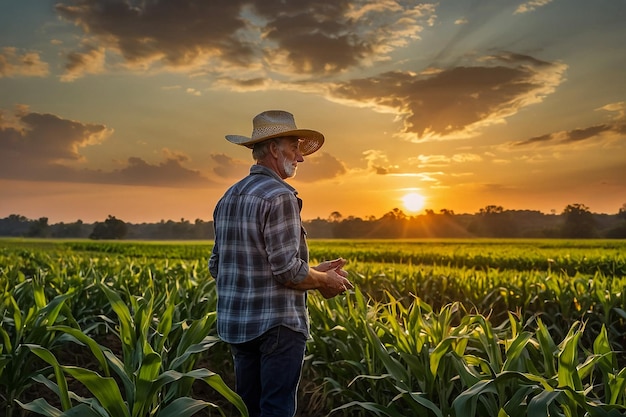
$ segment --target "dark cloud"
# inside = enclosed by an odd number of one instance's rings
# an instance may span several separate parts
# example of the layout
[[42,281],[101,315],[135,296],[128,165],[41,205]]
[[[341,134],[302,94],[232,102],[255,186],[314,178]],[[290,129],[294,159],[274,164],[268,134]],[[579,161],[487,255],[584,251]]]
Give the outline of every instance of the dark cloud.
[[297,174],[294,179],[295,180],[301,182],[312,182],[335,178],[344,174],[347,172],[346,168],[342,162],[326,152],[321,152],[311,156],[305,157],[305,161],[298,165]]
[[198,1],[194,0],[167,0],[143,2],[129,2],[125,0],[86,0],[77,5],[73,2],[62,2],[56,5],[56,9],[61,16],[80,26],[85,33],[98,39],[103,46],[117,50],[128,63],[141,63],[154,60],[160,60],[165,64],[174,66],[187,65],[206,54],[219,56],[223,59],[233,62],[247,62],[253,53],[249,45],[243,40],[235,38],[236,32],[246,28],[246,22],[239,16],[244,1],[226,0]]
[[[139,157],[128,158],[128,165],[121,169],[103,175],[104,182],[112,182],[121,184],[136,185],[167,186],[178,186],[189,187],[206,185],[210,182],[197,171],[190,170],[182,166],[180,160],[172,158],[153,166]],[[118,181],[109,181],[110,179]]]
[[232,158],[230,156],[223,154],[212,154],[211,158],[214,164],[213,171],[218,177],[225,178],[240,178],[247,174],[251,165],[253,164],[252,157],[250,157],[250,161],[243,161]]
[[557,63],[549,63],[524,55],[504,53],[483,58],[479,64],[434,70],[420,74],[396,71],[385,73],[375,77],[353,80],[338,84],[331,90],[331,95],[336,98],[368,103],[374,106],[383,107],[404,115],[404,133],[412,140],[452,137],[467,137],[480,126],[495,122],[516,112],[523,106],[540,101],[561,82],[565,66]]
[[[363,59],[374,52],[375,41],[358,34],[358,20],[346,16],[351,2],[343,0],[330,1],[296,2],[288,3],[291,7],[284,7],[284,2],[272,0],[259,2],[254,7],[268,22],[265,29],[267,38],[278,43],[280,51],[286,51],[287,59],[297,72],[308,72],[319,73],[340,71],[355,65]],[[308,3],[307,7],[302,7],[302,3]]]
[[186,161],[186,157],[169,153],[164,162],[153,165],[138,157],[128,158],[126,166],[109,172],[99,170],[74,168],[65,164],[83,160],[80,149],[84,147],[101,143],[113,132],[104,125],[83,123],[76,121],[64,119],[55,115],[30,112],[25,109],[20,109],[13,116],[0,112],[0,178],[5,179],[41,181],[50,181],[136,185],[194,187],[211,183],[197,171],[187,169],[180,163]]
[[263,68],[273,73],[332,74],[379,59],[385,59],[390,51],[416,37],[422,27],[421,23],[434,14],[434,6],[397,3],[382,3],[370,0],[351,1],[345,0],[305,0],[293,1],[271,0],[258,1],[246,0],[156,0],[145,2],[130,2],[126,0],[83,0],[79,3],[67,0],[57,4],[56,9],[61,16],[79,26],[85,34],[84,50],[69,52],[66,81],[78,77],[84,64],[84,72],[94,72],[94,60],[104,59],[104,50],[118,53],[126,63],[141,68],[152,65],[179,67],[202,65],[214,71],[227,72],[228,66]]
[[593,140],[597,140],[602,134],[609,133],[614,133],[618,135],[626,135],[626,124],[618,121],[610,124],[601,124],[585,128],[579,128],[567,131],[562,131],[546,134],[528,139],[520,142],[513,143],[513,146],[518,147],[533,145],[566,145],[578,142]]
[[7,156],[12,155],[19,158],[24,157],[31,161],[51,161],[67,160],[74,161],[80,159],[79,148],[91,144],[99,143],[112,132],[103,125],[95,124],[86,124],[79,122],[60,118],[51,114],[32,113],[25,111],[17,111],[15,124],[9,124],[9,118],[0,119],[0,154]]

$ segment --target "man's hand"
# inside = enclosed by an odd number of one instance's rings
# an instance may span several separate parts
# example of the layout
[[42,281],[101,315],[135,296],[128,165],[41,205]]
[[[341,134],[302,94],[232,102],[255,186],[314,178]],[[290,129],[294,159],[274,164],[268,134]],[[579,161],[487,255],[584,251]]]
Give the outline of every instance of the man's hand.
[[343,267],[347,262],[348,261],[342,258],[340,258],[333,260],[329,261],[325,261],[314,267],[312,267],[318,271],[323,272],[325,272],[331,270],[341,270]]
[[286,287],[303,291],[317,289],[327,299],[343,293],[346,291],[354,288],[353,284],[347,279],[348,272],[342,269],[347,261],[341,258],[323,262],[316,266],[309,268],[309,273],[305,279],[296,284],[289,282],[282,284]]
[[348,273],[342,269],[347,260],[340,258],[330,261],[326,261],[313,268],[314,269],[321,272],[326,272],[327,279],[317,288],[324,298],[328,299],[344,293],[346,291],[354,288],[353,284],[347,279]]

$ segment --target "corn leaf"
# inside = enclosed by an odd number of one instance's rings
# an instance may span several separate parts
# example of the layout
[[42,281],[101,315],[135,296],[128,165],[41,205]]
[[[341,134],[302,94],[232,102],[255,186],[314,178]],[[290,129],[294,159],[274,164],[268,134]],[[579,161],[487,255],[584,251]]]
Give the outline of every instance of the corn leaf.
[[215,408],[219,408],[218,406],[212,403],[199,400],[188,397],[182,397],[173,401],[158,413],[156,417],[188,417],[207,407]]
[[61,365],[58,362],[55,356],[48,350],[40,346],[31,344],[26,344],[25,346],[34,353],[53,367],[55,376],[59,390],[59,396],[61,401],[62,409],[67,410],[71,408],[72,406],[69,396],[69,392],[67,382],[63,373]]
[[23,403],[18,400],[14,400],[25,410],[30,411],[43,415],[47,417],[61,417],[64,413],[60,410],[59,410],[51,405],[43,398],[39,398],[28,403]]
[[62,366],[63,370],[85,385],[90,392],[97,398],[100,404],[111,416],[120,417],[130,417],[130,413],[122,397],[116,382],[112,377],[103,377],[91,370],[70,366]]

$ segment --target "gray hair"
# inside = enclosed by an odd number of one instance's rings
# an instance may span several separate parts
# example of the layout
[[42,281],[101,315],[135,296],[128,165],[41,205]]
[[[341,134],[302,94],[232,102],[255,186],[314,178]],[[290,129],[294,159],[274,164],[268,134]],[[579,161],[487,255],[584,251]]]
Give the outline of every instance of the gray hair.
[[264,140],[266,141],[259,142],[253,145],[252,154],[255,161],[259,161],[265,158],[269,153],[270,144],[277,141],[275,138],[274,139]]
[[259,142],[253,145],[252,154],[255,161],[259,161],[265,158],[269,153],[270,146],[272,142],[275,143],[282,149],[283,143],[283,139],[299,139],[295,136],[285,136],[281,137],[273,138]]

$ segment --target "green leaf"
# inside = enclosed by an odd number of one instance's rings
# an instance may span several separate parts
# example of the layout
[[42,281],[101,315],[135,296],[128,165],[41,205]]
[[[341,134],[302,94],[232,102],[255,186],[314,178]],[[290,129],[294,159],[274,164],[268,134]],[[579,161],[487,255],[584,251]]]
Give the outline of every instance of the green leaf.
[[100,283],[99,287],[104,292],[112,307],[118,317],[120,328],[120,336],[125,356],[126,355],[131,355],[135,345],[134,327],[131,316],[130,311],[117,292],[110,289],[107,285]]
[[192,345],[202,343],[212,329],[214,321],[214,316],[207,316],[200,319],[194,320],[190,326],[183,334],[177,349],[177,357],[181,357],[188,348]]
[[367,336],[371,344],[376,350],[380,359],[397,384],[408,391],[411,388],[408,386],[409,378],[407,371],[399,361],[391,356],[374,331],[370,326],[367,326]]
[[562,391],[544,391],[533,397],[528,406],[528,415],[530,416],[537,417],[550,416],[551,414],[549,410],[550,406],[562,393]]
[[134,403],[135,393],[135,389],[134,376],[131,370],[126,369],[123,362],[112,352],[108,348],[104,348],[103,352],[108,362],[110,367],[121,380],[125,390],[126,398],[129,403]]
[[218,408],[218,406],[212,403],[199,400],[187,397],[182,397],[173,401],[166,407],[157,414],[157,417],[188,417],[207,407]]
[[40,281],[44,278],[40,279],[34,279],[32,287],[33,293],[33,298],[37,309],[42,309],[47,303],[44,291],[44,287]]
[[68,326],[60,325],[55,326],[49,326],[48,329],[61,331],[70,335],[80,342],[88,346],[90,350],[98,362],[106,377],[110,375],[109,367],[102,349],[96,341],[80,330]]
[[67,410],[71,408],[72,406],[69,396],[69,392],[67,383],[61,367],[56,358],[50,351],[38,345],[26,344],[25,346],[32,352],[34,353],[53,367],[55,376],[59,390],[59,396],[61,401],[62,409]]
[[436,417],[444,417],[439,407],[434,403],[426,398],[422,393],[411,392],[406,394],[408,394],[412,400],[421,406],[430,410],[434,413]]
[[181,370],[180,367],[184,365],[191,355],[197,354],[205,351],[209,349],[216,344],[221,340],[215,337],[207,336],[203,342],[196,344],[192,345],[183,353],[172,361],[169,368],[173,370]]
[[521,332],[515,339],[511,344],[506,352],[506,359],[503,365],[503,371],[513,370],[516,371],[525,371],[525,369],[519,369],[520,365],[519,360],[522,355],[526,350],[527,345],[532,336],[531,332]]
[[[134,402],[132,405],[132,414],[135,416],[139,416],[144,415],[147,410],[149,405],[156,399],[155,396],[156,392],[151,389],[155,379],[158,377],[161,364],[161,357],[156,352],[152,351],[147,353],[144,357],[139,370],[136,380],[136,394],[134,397]],[[147,349],[151,349],[148,344]]]
[[14,400],[24,409],[30,411],[49,417],[60,417],[64,414],[59,410],[51,405],[43,398],[40,398],[28,403],[23,403],[18,400]]
[[446,354],[450,352],[450,348],[455,339],[448,337],[443,340],[439,343],[437,345],[430,355],[430,371],[433,377],[436,377],[439,366],[441,360]]
[[114,379],[110,377],[103,377],[91,370],[70,366],[64,366],[63,370],[85,385],[90,392],[97,398],[101,405],[111,416],[120,417],[130,417],[129,411],[125,404],[118,387]]
[[171,330],[173,322],[173,316],[176,306],[174,302],[171,302],[163,313],[158,319],[157,331],[160,335],[160,339],[156,347],[156,352],[162,352],[164,344]]
[[494,380],[482,380],[463,392],[453,401],[452,406],[455,411],[456,416],[471,417],[475,416],[477,404],[477,402],[481,394],[486,393],[497,393],[496,388],[494,385]]
[[558,372],[558,379],[559,387],[569,387],[577,391],[582,391],[583,387],[577,370],[578,360],[578,341],[583,331],[578,332],[579,326],[575,323],[571,328],[568,334],[562,343],[561,351],[558,356],[558,361],[559,365]]
[[3,327],[0,327],[0,336],[1,336],[4,343],[4,347],[5,347],[7,353],[11,353],[14,351],[13,350],[9,334],[7,333]]
[[536,336],[540,346],[540,350],[544,360],[544,364],[547,375],[549,378],[556,375],[556,370],[554,362],[554,356],[558,350],[548,330],[541,320],[537,321],[538,328],[536,332]]
[[378,416],[399,417],[406,417],[404,414],[377,403],[369,402],[354,401],[335,408],[328,414],[331,415],[336,411],[347,409],[353,407],[358,407],[362,408],[367,411],[374,413]]
[[72,291],[68,292],[69,293],[59,295],[53,298],[49,303],[39,310],[38,314],[37,323],[35,323],[39,326],[48,325],[53,325],[56,321],[60,313],[64,306],[65,301],[72,296]]
[[185,374],[185,376],[203,380],[237,408],[243,416],[247,417],[248,413],[247,409],[241,397],[232,390],[228,386],[223,380],[221,376],[204,368],[196,369]]
[[80,404],[63,413],[61,417],[103,417],[102,415],[87,405],[85,404]]

